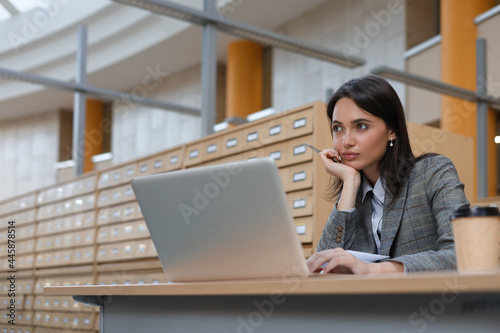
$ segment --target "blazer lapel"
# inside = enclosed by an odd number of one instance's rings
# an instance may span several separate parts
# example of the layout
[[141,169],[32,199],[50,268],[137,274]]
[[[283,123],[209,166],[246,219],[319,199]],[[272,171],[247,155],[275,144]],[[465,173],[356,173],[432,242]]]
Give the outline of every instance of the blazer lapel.
[[386,188],[385,194],[384,207],[385,205],[382,221],[381,241],[380,254],[383,255],[390,255],[390,251],[395,237],[399,228],[402,219],[403,211],[405,207],[408,187],[408,182],[405,182],[402,187],[400,193],[392,205],[389,205],[393,198],[392,193]]
[[371,253],[376,253],[377,250],[372,230],[372,224],[371,220],[372,214],[372,207],[371,202],[373,193],[370,191],[362,202],[362,190],[361,193],[358,197],[357,201],[360,202],[359,213],[359,219],[357,220],[356,233],[356,239],[355,246],[354,250]]

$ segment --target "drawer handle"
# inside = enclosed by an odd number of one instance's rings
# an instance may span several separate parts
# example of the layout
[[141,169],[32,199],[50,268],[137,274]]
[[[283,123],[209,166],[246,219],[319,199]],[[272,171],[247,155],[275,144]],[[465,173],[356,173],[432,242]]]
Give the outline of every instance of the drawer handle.
[[271,127],[269,130],[269,135],[272,136],[276,135],[280,133],[281,133],[281,125],[276,125],[278,126]]
[[271,153],[270,154],[269,156],[273,159],[276,160],[279,160],[281,157],[281,151],[276,151]]
[[294,121],[294,123],[293,128],[295,129],[303,127],[305,127],[307,122],[306,123],[306,118],[304,117],[305,118],[301,118]]
[[192,159],[197,158],[199,155],[199,151],[197,148],[196,150],[192,150],[189,155],[189,158]]
[[159,160],[154,163],[154,168],[157,169],[161,167],[162,167],[163,163],[161,160]]
[[211,144],[213,145],[209,145],[207,148],[207,154],[209,154],[215,152],[216,152],[217,148],[217,144]]
[[304,198],[300,199],[298,199],[294,200],[293,205],[293,209],[297,209],[306,207],[306,199]]
[[234,138],[229,140],[226,142],[226,147],[229,148],[233,147],[237,145],[237,140],[238,139]]
[[140,168],[140,172],[142,173],[146,172],[148,168],[147,165],[142,165]]
[[174,156],[169,159],[169,163],[172,165],[177,163],[179,159],[177,155],[175,156]]
[[298,224],[300,225],[296,225],[296,230],[298,235],[302,235],[306,234],[306,225],[304,224]]
[[306,179],[306,172],[304,171],[300,171],[302,172],[298,172],[293,175],[293,182],[297,182],[302,181]]
[[256,141],[258,138],[258,132],[252,132],[247,135],[247,142],[249,142]]
[[302,154],[306,152],[306,146],[304,145],[300,145],[295,147],[294,148],[293,154],[294,156]]

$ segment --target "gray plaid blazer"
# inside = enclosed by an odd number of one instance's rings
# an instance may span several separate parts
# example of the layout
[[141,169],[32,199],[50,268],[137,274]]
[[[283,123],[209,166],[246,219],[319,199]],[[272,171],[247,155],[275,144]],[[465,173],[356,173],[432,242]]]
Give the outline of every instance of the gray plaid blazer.
[[[464,186],[460,181],[456,170],[452,162],[446,156],[436,155],[424,158],[415,163],[400,193],[393,203],[389,205],[393,197],[390,191],[386,190],[382,223],[380,254],[391,256],[388,260],[400,262],[404,265],[407,272],[431,270],[443,270],[456,268],[455,250],[450,216],[457,207],[469,205],[464,192]],[[356,200],[356,207],[353,212],[338,211],[335,205],[324,229],[317,248],[318,251],[339,247],[346,249],[372,253],[376,253],[376,247],[371,228],[371,200],[362,200],[362,190],[361,185]]]

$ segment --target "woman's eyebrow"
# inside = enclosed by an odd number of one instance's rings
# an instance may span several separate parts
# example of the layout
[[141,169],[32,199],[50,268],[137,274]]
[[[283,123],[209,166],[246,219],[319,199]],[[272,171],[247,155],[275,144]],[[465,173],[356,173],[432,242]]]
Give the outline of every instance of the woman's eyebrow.
[[[372,122],[371,120],[364,118],[358,118],[360,119],[356,119],[350,122],[351,124],[355,124],[361,122]],[[337,120],[333,120],[332,123],[333,125],[333,123],[337,124],[341,124],[343,123]]]

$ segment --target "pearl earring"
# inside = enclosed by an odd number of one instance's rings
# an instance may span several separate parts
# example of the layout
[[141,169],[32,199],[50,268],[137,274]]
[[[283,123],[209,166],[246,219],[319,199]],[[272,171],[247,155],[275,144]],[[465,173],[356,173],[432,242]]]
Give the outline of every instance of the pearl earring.
[[392,148],[393,144],[393,139],[391,139],[390,141],[390,145]]

